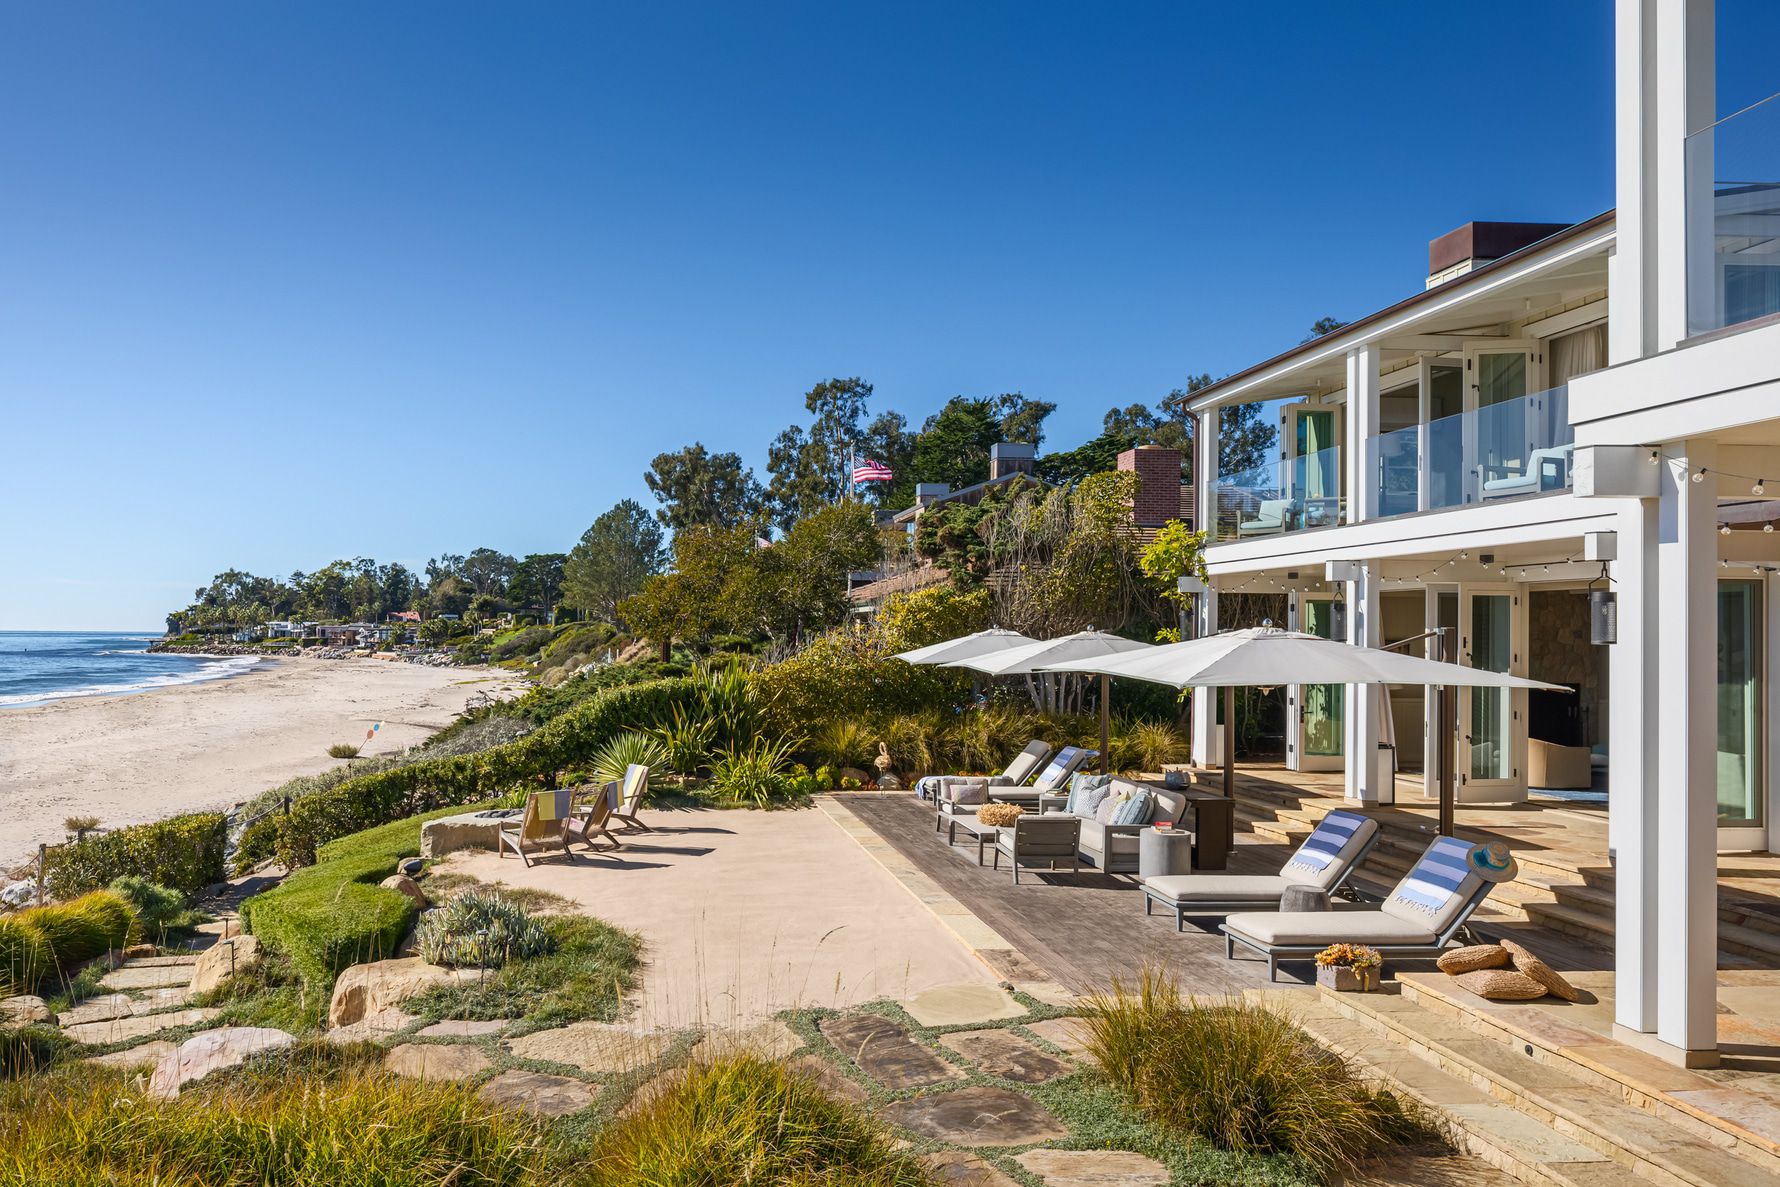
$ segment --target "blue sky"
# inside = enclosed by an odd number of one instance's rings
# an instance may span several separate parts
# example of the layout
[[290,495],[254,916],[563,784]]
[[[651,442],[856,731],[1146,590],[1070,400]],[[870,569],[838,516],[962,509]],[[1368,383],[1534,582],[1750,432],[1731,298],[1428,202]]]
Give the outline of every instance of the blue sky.
[[0,476],[0,628],[147,628],[223,567],[278,574],[360,554],[417,565],[436,552],[566,550],[594,516],[622,497],[648,498],[640,476],[651,456],[698,439],[763,465],[766,444],[821,378],[858,373],[915,422],[952,395],[1018,390],[1059,403],[1047,444],[1066,448],[1093,434],[1107,406],[1157,398],[1195,371],[1228,372],[1293,343],[1319,315],[1358,316],[1419,288],[1428,239],[1470,218],[1576,220],[1611,206],[1611,4],[1479,1],[1433,5],[960,5],[14,4],[0,11],[0,395],[8,444]]

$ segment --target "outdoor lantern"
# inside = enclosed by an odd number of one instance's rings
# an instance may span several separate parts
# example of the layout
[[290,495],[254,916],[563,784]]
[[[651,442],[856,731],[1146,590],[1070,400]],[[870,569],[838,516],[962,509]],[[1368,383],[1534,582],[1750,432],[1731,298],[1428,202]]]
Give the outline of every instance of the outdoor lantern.
[[1616,594],[1608,589],[1596,589],[1589,592],[1591,632],[1591,643],[1595,645],[1609,645],[1617,642],[1617,613]]

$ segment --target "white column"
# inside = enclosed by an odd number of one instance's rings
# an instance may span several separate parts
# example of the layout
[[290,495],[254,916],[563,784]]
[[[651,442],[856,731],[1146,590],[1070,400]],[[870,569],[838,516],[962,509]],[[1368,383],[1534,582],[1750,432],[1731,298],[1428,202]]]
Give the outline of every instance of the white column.
[[1657,640],[1659,633],[1659,603],[1655,595],[1658,509],[1656,499],[1624,500],[1616,529],[1617,560],[1612,569],[1618,614],[1618,634],[1609,654],[1609,845],[1613,853],[1615,881],[1615,1022],[1625,1030],[1653,1035],[1657,1028],[1657,857],[1659,829],[1656,813],[1658,722]]
[[1379,501],[1376,466],[1371,456],[1372,443],[1378,434],[1380,419],[1380,349],[1377,343],[1365,343],[1350,350],[1346,357],[1347,416],[1344,453],[1346,475],[1347,523],[1359,522],[1377,516]]
[[[1371,802],[1387,799],[1377,779],[1377,745],[1380,738],[1381,688],[1371,685],[1346,685],[1345,689],[1344,720],[1345,792],[1347,798]],[[1381,572],[1378,561],[1353,563],[1355,579],[1345,582],[1349,642],[1363,646],[1381,646],[1383,642],[1379,589]]]
[[1687,458],[1685,463],[1664,463],[1657,526],[1657,599],[1662,627],[1654,634],[1657,657],[1656,703],[1658,744],[1655,787],[1657,951],[1656,971],[1658,1040],[1696,1062],[1708,1060],[1716,1049],[1716,700],[1717,576],[1716,482],[1691,482],[1691,475],[1715,463],[1715,449],[1707,440],[1695,439],[1664,446],[1665,455]]
[[[1217,720],[1217,704],[1220,698],[1220,689],[1194,689],[1192,704],[1192,728],[1191,749],[1194,761],[1202,767],[1221,764],[1222,733]],[[1195,626],[1196,636],[1202,638],[1216,633],[1218,616],[1218,593],[1208,581],[1206,591],[1196,596]]]
[[1193,470],[1197,499],[1197,529],[1208,532],[1208,539],[1215,540],[1216,514],[1214,485],[1218,476],[1219,444],[1219,410],[1213,408],[1200,411],[1196,416],[1194,439],[1195,458]]

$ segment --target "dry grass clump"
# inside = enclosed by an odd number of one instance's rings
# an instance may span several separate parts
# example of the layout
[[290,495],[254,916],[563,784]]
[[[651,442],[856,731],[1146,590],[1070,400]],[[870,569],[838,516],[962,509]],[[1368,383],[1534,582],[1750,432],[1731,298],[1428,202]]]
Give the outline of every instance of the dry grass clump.
[[690,1066],[683,1077],[599,1136],[588,1164],[587,1187],[653,1187],[749,1184],[753,1187],[930,1187],[930,1176],[914,1159],[896,1150],[885,1130],[859,1109],[830,1100],[813,1082],[779,1063],[746,1054]]
[[137,929],[136,913],[124,898],[109,891],[94,891],[69,902],[28,909],[0,918],[0,996],[34,992],[43,978],[59,968],[67,976],[78,964],[126,946]]
[[57,1184],[120,1187],[431,1187],[443,1184],[512,1187],[549,1180],[538,1124],[521,1115],[495,1112],[464,1088],[358,1073],[334,1080],[311,1072],[255,1084],[233,1083],[210,1090],[202,1086],[171,1102],[155,1102],[116,1077],[62,1076],[19,1082],[0,1095],[0,1184]]
[[1406,1116],[1395,1098],[1366,1084],[1344,1060],[1320,1049],[1284,1015],[1240,999],[1205,1004],[1182,996],[1177,983],[1155,970],[1145,970],[1134,990],[1115,979],[1111,992],[1091,998],[1083,1018],[1088,1052],[1118,1091],[1148,1120],[1164,1129],[1239,1155],[1284,1155],[1297,1159],[1319,1177],[1332,1177],[1355,1167],[1361,1159],[1401,1142],[1426,1136],[1422,1126]]

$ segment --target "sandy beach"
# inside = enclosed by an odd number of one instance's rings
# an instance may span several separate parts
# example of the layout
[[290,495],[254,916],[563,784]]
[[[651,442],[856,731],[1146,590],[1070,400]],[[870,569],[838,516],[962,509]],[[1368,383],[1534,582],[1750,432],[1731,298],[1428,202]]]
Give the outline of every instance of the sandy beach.
[[63,820],[73,814],[97,816],[104,826],[137,823],[186,811],[226,808],[295,776],[315,773],[339,763],[325,754],[334,742],[361,743],[372,722],[384,724],[366,754],[386,753],[416,744],[449,723],[474,693],[513,694],[521,686],[507,674],[486,669],[436,667],[370,660],[273,660],[264,668],[230,679],[184,685],[125,696],[80,698],[0,712],[0,869],[9,869],[33,853],[39,842],[61,840]]

